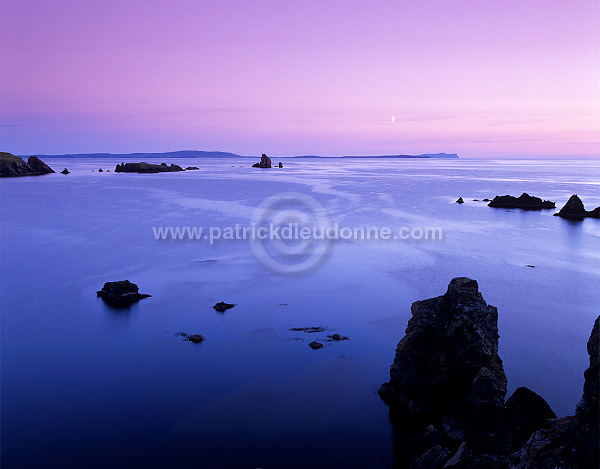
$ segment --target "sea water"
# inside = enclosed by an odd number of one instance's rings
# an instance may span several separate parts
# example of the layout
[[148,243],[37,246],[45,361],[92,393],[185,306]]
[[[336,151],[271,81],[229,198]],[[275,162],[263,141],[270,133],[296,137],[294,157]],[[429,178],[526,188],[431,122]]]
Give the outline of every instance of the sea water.
[[[1,209],[2,417],[2,463],[5,468],[205,467],[210,468],[390,467],[394,463],[388,409],[375,392],[388,378],[396,344],[403,337],[413,302],[443,294],[452,277],[467,276],[477,280],[485,300],[499,309],[500,355],[512,390],[523,385],[542,395],[559,416],[573,414],[582,393],[583,373],[589,362],[585,346],[599,307],[600,222],[595,219],[571,221],[552,216],[554,212],[493,209],[480,199],[524,192],[557,202],[559,209],[573,193],[580,196],[588,209],[600,205],[599,165],[597,161],[483,160],[389,160],[281,159],[285,168],[251,169],[252,159],[172,160],[176,164],[200,166],[200,170],[181,173],[131,174],[114,173],[115,159],[47,159],[55,171],[67,166],[71,173],[0,180]],[[330,239],[315,265],[284,272],[256,257],[256,247],[247,239],[155,239],[156,227],[218,227],[251,226],[260,207],[289,195],[311,201],[332,224],[349,227],[441,228],[443,239]],[[153,295],[126,309],[113,309],[95,295],[105,282],[126,279],[138,284],[141,292]],[[205,335],[201,344],[183,341],[178,332]],[[219,300],[237,305],[223,314],[211,308]],[[310,326],[326,329],[313,334],[289,329]],[[333,343],[326,337],[336,332],[350,339]],[[307,345],[316,339],[325,346],[315,351]],[[262,254],[274,262],[281,260],[270,251]]]

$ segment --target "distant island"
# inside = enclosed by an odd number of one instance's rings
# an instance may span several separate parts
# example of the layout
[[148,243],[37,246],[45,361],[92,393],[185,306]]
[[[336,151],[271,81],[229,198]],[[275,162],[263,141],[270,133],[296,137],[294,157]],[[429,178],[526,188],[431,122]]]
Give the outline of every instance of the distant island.
[[[46,155],[34,155],[40,158],[114,158],[124,159],[127,158],[146,159],[157,158],[163,159],[172,158],[255,158],[258,156],[250,156],[240,155],[228,152],[211,151],[184,150],[180,151],[157,153],[105,153]],[[301,158],[305,159],[312,158],[327,158],[331,159],[342,158],[458,158],[457,153],[438,153],[434,154],[408,155],[383,155],[361,156],[327,156],[309,155],[282,157],[283,156],[275,156],[275,158]]]

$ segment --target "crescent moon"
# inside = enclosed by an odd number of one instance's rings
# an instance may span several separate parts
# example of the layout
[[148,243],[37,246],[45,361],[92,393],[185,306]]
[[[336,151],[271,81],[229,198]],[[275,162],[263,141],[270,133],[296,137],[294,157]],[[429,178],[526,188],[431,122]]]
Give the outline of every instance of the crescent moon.
[[395,116],[392,116],[391,118],[391,122],[390,122],[392,125],[395,121],[396,120]]

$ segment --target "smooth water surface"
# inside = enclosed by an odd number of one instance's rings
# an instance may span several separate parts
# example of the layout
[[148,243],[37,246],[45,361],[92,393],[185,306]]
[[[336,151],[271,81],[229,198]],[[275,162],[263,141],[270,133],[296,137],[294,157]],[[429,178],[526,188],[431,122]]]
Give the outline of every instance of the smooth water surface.
[[[525,192],[564,204],[571,194],[579,194],[588,209],[600,205],[599,163],[591,161],[375,160],[283,160],[284,169],[250,169],[251,160],[172,160],[179,164],[200,166],[200,171],[157,174],[97,173],[98,168],[114,170],[115,159],[47,160],[57,172],[67,165],[71,173],[1,180],[2,468],[208,467],[212,468],[391,467],[393,441],[386,408],[375,391],[387,378],[397,342],[402,338],[414,301],[444,294],[451,277],[468,276],[476,279],[487,302],[499,308],[500,351],[511,389],[525,385],[543,396],[559,416],[572,414],[582,394],[583,372],[589,362],[585,346],[599,308],[599,220],[569,221],[542,212],[496,209],[472,200]],[[153,226],[248,226],[255,210],[265,199],[288,191],[314,197],[333,221],[345,226],[441,227],[443,240],[331,241],[324,259],[311,270],[283,275],[268,269],[256,260],[247,240],[167,240],[154,238]],[[125,310],[113,310],[95,295],[106,281],[129,279],[152,296]],[[201,333],[207,338],[201,345],[182,341],[176,332]],[[221,300],[238,305],[221,315],[210,307]],[[328,331],[311,334],[288,329],[320,325]],[[338,332],[351,340],[326,343],[326,336]],[[314,351],[307,344],[316,338],[326,346]],[[453,203],[462,195],[464,205]]]

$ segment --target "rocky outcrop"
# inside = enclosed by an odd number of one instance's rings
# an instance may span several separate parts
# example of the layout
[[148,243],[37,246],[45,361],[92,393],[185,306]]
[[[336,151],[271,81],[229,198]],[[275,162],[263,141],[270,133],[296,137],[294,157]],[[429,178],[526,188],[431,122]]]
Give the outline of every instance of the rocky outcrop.
[[193,166],[189,166],[184,169],[188,170],[199,170],[199,167]]
[[282,162],[279,162],[278,166],[279,168],[283,168],[283,166]]
[[236,305],[234,304],[228,304],[222,301],[213,306],[213,310],[214,309],[219,312],[224,312],[229,309],[233,308]]
[[456,201],[455,203],[462,204],[464,203],[464,201],[462,197],[459,197]]
[[262,154],[261,159],[262,160],[258,163],[253,164],[252,167],[265,168],[271,168],[272,164],[271,160],[266,154]]
[[62,174],[70,174],[70,171],[66,168],[65,168],[61,171],[59,172]]
[[584,375],[584,384],[583,397],[577,407],[575,416],[571,416],[552,420],[547,428],[535,432],[519,451],[515,452],[510,458],[511,468],[515,469],[542,468],[556,468],[583,469],[600,467],[599,454],[599,414],[600,370],[599,366],[600,316],[595,322],[587,347],[590,358],[590,364]]
[[[520,388],[505,402],[507,381],[498,352],[497,308],[487,304],[479,291],[477,282],[461,276],[452,280],[444,296],[414,302],[405,336],[398,345],[390,373],[390,381],[381,386],[378,393],[390,407],[390,416],[395,434],[394,442],[397,464],[399,468],[488,468],[598,467],[584,464],[597,460],[598,416],[598,319],[588,347],[591,357],[590,369],[586,373],[586,387],[575,417],[558,420],[543,398],[526,388]],[[576,446],[579,460],[571,459],[564,465],[535,465],[533,461],[553,461],[550,453],[563,445]]]
[[156,164],[151,164],[144,162],[138,163],[125,163],[117,164],[114,172],[135,173],[149,173],[170,172],[185,171],[181,166],[174,164],[169,165],[169,167],[166,163]]
[[557,213],[555,215],[565,218],[574,219],[582,219],[588,217],[596,218],[600,218],[600,206],[590,211],[586,211],[583,203],[580,198],[576,195],[571,195],[571,196],[563,208]]
[[128,280],[123,280],[125,281],[106,282],[101,290],[97,292],[97,296],[102,298],[106,302],[115,306],[128,306],[144,298],[150,297],[152,295],[139,293],[139,288],[136,284],[132,283]]
[[549,201],[543,201],[540,197],[531,196],[525,192],[517,198],[509,195],[501,196],[495,196],[493,200],[487,206],[498,208],[517,208],[531,210],[538,210],[555,208],[555,202]]
[[22,158],[7,152],[0,152],[0,177],[13,177],[39,175],[54,173],[52,169],[38,158],[34,156],[29,157],[26,163]]

